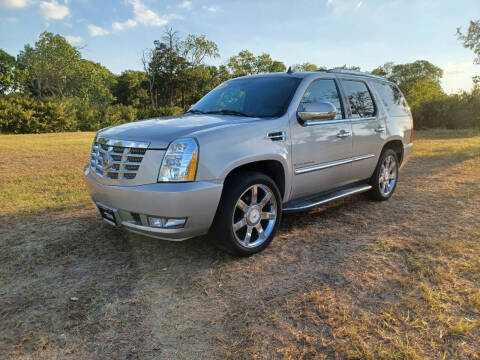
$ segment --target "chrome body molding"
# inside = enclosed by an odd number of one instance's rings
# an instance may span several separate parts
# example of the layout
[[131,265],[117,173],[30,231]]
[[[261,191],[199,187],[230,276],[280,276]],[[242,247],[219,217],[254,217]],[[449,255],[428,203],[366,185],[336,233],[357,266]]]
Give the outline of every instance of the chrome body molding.
[[110,146],[114,147],[133,148],[140,148],[145,149],[149,147],[150,143],[151,142],[143,141],[132,141],[128,140],[112,139],[104,137],[100,136],[98,136],[96,142],[97,142],[102,145]]
[[337,124],[342,123],[357,122],[368,121],[377,120],[377,117],[368,117],[364,118],[353,118],[343,119],[323,120],[315,120],[309,121],[304,124],[304,126],[309,126],[327,124]]
[[354,157],[352,159],[353,162],[362,160],[370,158],[375,157],[375,154],[364,154],[366,155],[362,155]]
[[343,159],[331,162],[316,165],[295,169],[295,175],[297,175],[310,172],[324,169],[349,163],[350,163],[370,158],[377,156],[374,154],[364,154],[366,155],[362,155],[350,158]]

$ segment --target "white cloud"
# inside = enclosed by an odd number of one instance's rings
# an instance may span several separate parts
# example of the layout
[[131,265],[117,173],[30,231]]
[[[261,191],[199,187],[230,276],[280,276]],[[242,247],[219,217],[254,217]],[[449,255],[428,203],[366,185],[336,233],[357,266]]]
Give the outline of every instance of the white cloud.
[[136,21],[132,20],[133,19],[129,19],[124,22],[113,22],[112,25],[112,29],[115,31],[120,31],[124,29],[125,28],[129,28],[134,27],[137,25]]
[[9,17],[5,19],[8,23],[16,23],[18,22],[18,18],[14,17]]
[[190,9],[192,6],[192,2],[188,0],[185,0],[177,6],[180,8],[185,9]]
[[358,9],[363,6],[364,0],[327,0],[326,5],[327,7],[332,9],[334,13],[338,15],[352,10],[353,9]]
[[99,36],[101,36],[109,34],[109,31],[101,27],[91,24],[89,24],[87,28],[90,35],[94,37]]
[[480,76],[480,65],[476,65],[469,61],[470,62],[455,63],[451,63],[445,64],[442,68],[444,72],[442,80],[442,86],[444,90],[448,93],[454,93],[463,90],[469,90],[473,87],[472,76]]
[[219,6],[207,6],[203,5],[202,8],[210,12],[214,13],[220,10]]
[[80,36],[78,36],[66,35],[65,38],[70,44],[75,44],[79,43],[83,41],[83,38]]
[[[88,30],[91,36],[100,36],[109,34],[111,32],[121,31],[127,28],[133,28],[138,24],[142,24],[148,26],[161,26],[167,24],[170,20],[183,18],[181,16],[174,14],[170,14],[163,16],[161,16],[143,4],[141,0],[127,0],[125,1],[133,6],[133,18],[127,20],[123,22],[119,22],[117,21],[112,23],[112,30],[108,30],[92,24],[88,25]],[[184,1],[188,6],[192,3],[188,1]]]
[[162,26],[168,23],[168,19],[161,17],[155,12],[147,7],[139,0],[128,0],[130,4],[132,4],[134,12],[134,20],[139,23],[149,26]]
[[9,8],[22,8],[27,6],[28,4],[29,6],[30,1],[24,0],[0,0],[0,6],[6,7]]
[[57,20],[62,19],[68,16],[70,13],[68,6],[59,3],[55,0],[53,0],[49,2],[47,1],[42,1],[40,5],[40,10],[45,19],[53,19]]

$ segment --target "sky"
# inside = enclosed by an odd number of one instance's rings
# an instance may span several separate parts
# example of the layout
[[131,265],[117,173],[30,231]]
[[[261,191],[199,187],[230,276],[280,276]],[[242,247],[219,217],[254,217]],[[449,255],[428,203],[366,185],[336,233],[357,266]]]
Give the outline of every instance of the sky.
[[34,44],[43,30],[61,34],[73,45],[80,47],[84,58],[98,62],[118,74],[127,69],[142,69],[141,56],[143,50],[153,46],[153,40],[160,39],[164,30],[171,27],[182,36],[192,33],[202,35],[216,42],[220,50],[221,58],[208,61],[218,66],[243,49],[248,49],[256,55],[267,52],[273,59],[283,61],[287,66],[307,62],[331,68],[343,64],[360,66],[363,71],[368,71],[388,61],[400,64],[426,59],[444,70],[442,86],[448,93],[472,89],[472,75],[480,75],[480,65],[473,65],[474,52],[464,48],[455,35],[457,27],[467,28],[470,20],[480,18],[480,0],[239,0],[0,0],[0,47],[15,57],[26,43]]

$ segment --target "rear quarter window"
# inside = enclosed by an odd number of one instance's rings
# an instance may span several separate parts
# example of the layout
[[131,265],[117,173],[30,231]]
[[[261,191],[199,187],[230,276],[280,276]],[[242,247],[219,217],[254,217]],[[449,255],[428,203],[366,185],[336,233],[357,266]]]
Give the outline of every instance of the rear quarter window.
[[392,116],[410,116],[410,110],[408,105],[404,97],[401,92],[397,86],[389,83],[378,82],[374,81],[372,84],[374,88],[377,92],[389,115]]

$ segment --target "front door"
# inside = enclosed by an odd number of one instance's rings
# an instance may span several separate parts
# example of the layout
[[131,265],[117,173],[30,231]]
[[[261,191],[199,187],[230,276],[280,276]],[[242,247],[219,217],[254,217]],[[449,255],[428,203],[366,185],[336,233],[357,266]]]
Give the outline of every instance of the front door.
[[312,122],[308,125],[303,125],[296,121],[292,122],[292,159],[294,171],[292,198],[298,198],[329,190],[343,185],[348,182],[350,175],[352,151],[352,131],[350,121],[345,118],[345,113],[335,79],[319,79],[313,81],[308,87],[303,96],[298,110],[301,111],[306,104],[316,102],[329,102],[336,106],[337,112],[335,119]]

